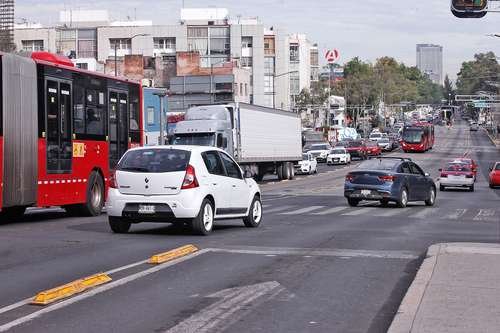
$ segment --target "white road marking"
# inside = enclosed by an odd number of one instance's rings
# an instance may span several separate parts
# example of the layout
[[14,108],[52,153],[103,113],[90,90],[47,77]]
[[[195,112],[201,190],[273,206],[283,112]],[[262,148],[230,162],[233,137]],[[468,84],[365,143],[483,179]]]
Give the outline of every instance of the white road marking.
[[356,216],[361,215],[372,212],[374,210],[378,208],[372,207],[363,207],[365,208],[360,208],[356,210],[341,214],[344,216]]
[[336,207],[328,209],[327,210],[311,214],[314,215],[318,215],[320,216],[333,214],[347,209],[347,207]]
[[364,258],[362,257],[385,259],[416,259],[420,255],[416,252],[410,251],[395,251],[373,250],[362,250],[340,249],[314,248],[296,248],[274,247],[267,247],[247,246],[245,247],[211,248],[213,252],[225,253],[254,254],[266,255],[271,254],[280,255],[315,256],[338,257],[357,257]]
[[279,207],[278,207],[271,209],[262,211],[264,212],[264,214],[279,212],[289,209],[295,206],[281,206]]
[[284,213],[280,214],[282,215],[295,215],[307,213],[320,209],[325,208],[324,206],[312,206],[308,207]]
[[411,208],[402,208],[393,207],[389,208],[383,208],[373,213],[374,216],[381,217],[391,217],[393,216],[405,214]]
[[411,218],[422,219],[423,219],[432,214],[436,213],[438,209],[436,208],[430,208],[427,207],[423,208],[418,212],[407,217]]
[[234,322],[246,314],[249,306],[255,307],[258,300],[267,294],[273,293],[272,297],[276,296],[285,289],[276,281],[271,281],[248,286],[226,289],[208,296],[210,298],[223,298],[209,306],[166,331],[164,333],[201,333],[218,332],[223,331],[220,326],[228,326],[227,321]]
[[443,218],[446,219],[454,220],[458,219],[464,215],[467,211],[467,209],[456,209],[455,211],[450,214],[447,215]]
[[[204,249],[166,263],[155,266],[144,271],[139,272],[101,286],[87,292],[65,300],[50,306],[45,307],[42,309],[25,316],[4,324],[0,326],[0,332],[4,332],[14,327],[30,321],[43,315],[65,307],[96,295],[133,281],[151,274],[157,272],[181,262],[185,261],[210,251],[209,249]],[[129,265],[123,267],[131,267]]]
[[495,211],[494,209],[480,209],[478,214],[472,219],[475,221],[490,221],[494,219]]

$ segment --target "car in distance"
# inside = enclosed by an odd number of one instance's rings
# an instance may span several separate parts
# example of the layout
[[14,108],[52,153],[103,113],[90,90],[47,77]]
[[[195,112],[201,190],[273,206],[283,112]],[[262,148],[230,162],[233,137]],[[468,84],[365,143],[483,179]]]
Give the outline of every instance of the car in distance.
[[114,233],[127,233],[132,223],[151,222],[188,224],[195,234],[206,235],[212,232],[214,221],[219,219],[242,218],[246,227],[258,227],[262,220],[261,191],[249,172],[243,173],[238,164],[225,152],[217,148],[196,146],[162,146],[135,148],[126,152],[111,175],[106,206],[110,228]]
[[432,178],[410,159],[393,157],[378,157],[362,162],[355,170],[348,173],[345,178],[344,195],[350,206],[357,206],[362,200],[379,201],[384,207],[390,202],[395,202],[398,207],[405,208],[410,201],[424,201],[427,206],[433,206],[436,199],[436,186]]
[[375,142],[370,141],[366,143],[366,148],[368,156],[377,156],[381,155],[382,151],[382,148],[377,144],[379,143]]
[[331,150],[327,158],[327,165],[343,164],[347,164],[351,163],[351,157],[349,153],[347,152],[346,148],[340,147]]
[[320,163],[322,162],[325,163],[327,159],[329,152],[332,148],[328,143],[320,143],[316,144],[313,144],[309,145],[305,151],[306,152],[311,153],[316,160]]
[[459,157],[461,158],[457,158],[452,162],[457,163],[462,163],[467,165],[472,169],[472,173],[473,171],[475,177],[477,177],[477,173],[478,167],[477,163],[473,159],[465,157]]
[[377,131],[378,132],[372,132],[369,137],[369,140],[372,141],[378,141],[383,138],[383,134]]
[[386,151],[386,152],[394,150],[393,149],[393,141],[389,138],[382,138],[382,139],[377,142],[377,143],[382,150],[382,151]]
[[500,162],[496,162],[493,167],[490,168],[489,180],[489,184],[490,188],[495,188],[496,186],[500,186]]
[[353,157],[359,158],[365,160],[368,158],[367,146],[363,140],[354,140],[349,142],[346,146],[346,151],[350,154],[351,158],[355,158]]
[[477,131],[479,130],[479,126],[477,122],[471,122],[470,127],[470,131]]
[[440,184],[440,191],[443,191],[447,188],[452,187],[457,188],[462,188],[467,187],[472,193],[474,190],[474,186],[476,177],[472,169],[469,164],[463,163],[458,161],[454,161],[447,164],[444,168],[440,169],[440,176],[439,180]]
[[317,164],[318,164],[316,160],[311,153],[303,153],[302,156],[302,160],[295,164],[295,173],[300,174],[310,174],[317,173]]

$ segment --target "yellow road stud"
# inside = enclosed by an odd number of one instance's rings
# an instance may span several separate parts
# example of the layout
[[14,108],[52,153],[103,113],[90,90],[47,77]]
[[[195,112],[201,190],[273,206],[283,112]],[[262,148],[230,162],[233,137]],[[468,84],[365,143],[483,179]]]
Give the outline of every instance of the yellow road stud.
[[38,293],[31,302],[31,304],[38,305],[46,305],[54,302],[61,299],[66,298],[71,296],[82,292],[88,289],[108,282],[113,279],[107,275],[103,273],[99,273],[88,277],[71,282],[67,284]]
[[194,252],[198,251],[198,248],[193,245],[186,245],[166,252],[154,255],[150,258],[148,262],[151,264],[159,264],[179,258]]

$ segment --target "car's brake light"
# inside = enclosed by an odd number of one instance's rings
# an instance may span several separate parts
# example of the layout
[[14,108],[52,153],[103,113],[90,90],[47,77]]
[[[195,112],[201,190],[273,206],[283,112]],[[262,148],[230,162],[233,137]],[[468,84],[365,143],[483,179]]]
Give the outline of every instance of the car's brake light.
[[199,184],[197,180],[195,170],[193,166],[189,165],[188,165],[182,186],[181,188],[182,190],[195,188],[199,187]]
[[345,180],[351,182],[354,178],[354,176],[350,174],[348,174],[347,176],[346,174]]
[[386,175],[384,176],[379,176],[379,178],[381,181],[388,182],[394,182],[396,180],[396,176],[390,175]]
[[109,187],[112,188],[117,189],[118,187],[117,181],[116,178],[116,170],[112,170],[110,174],[109,181]]

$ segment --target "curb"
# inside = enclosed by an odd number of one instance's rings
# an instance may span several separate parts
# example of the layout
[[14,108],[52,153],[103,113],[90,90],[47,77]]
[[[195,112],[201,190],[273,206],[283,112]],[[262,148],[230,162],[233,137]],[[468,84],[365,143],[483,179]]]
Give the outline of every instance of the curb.
[[417,315],[420,305],[433,274],[437,261],[438,256],[441,250],[442,244],[436,244],[429,247],[427,253],[426,258],[419,269],[417,274],[406,294],[389,328],[388,333],[408,333],[412,331],[414,321]]

